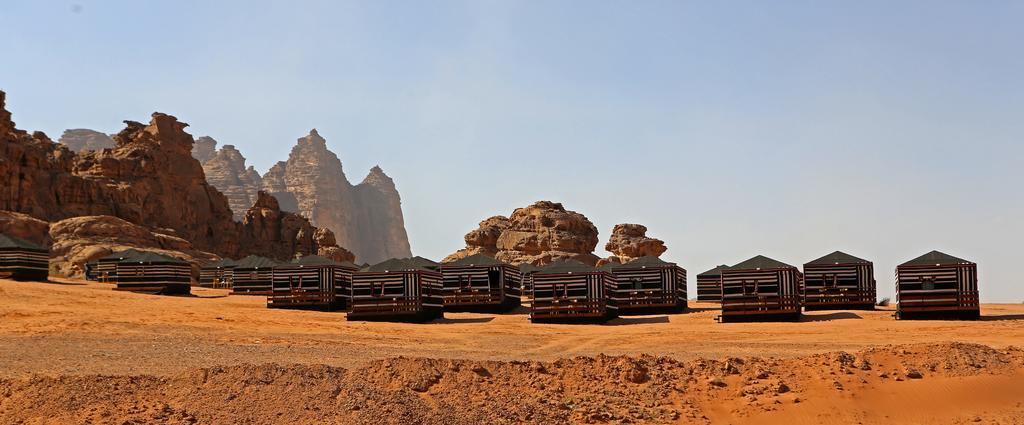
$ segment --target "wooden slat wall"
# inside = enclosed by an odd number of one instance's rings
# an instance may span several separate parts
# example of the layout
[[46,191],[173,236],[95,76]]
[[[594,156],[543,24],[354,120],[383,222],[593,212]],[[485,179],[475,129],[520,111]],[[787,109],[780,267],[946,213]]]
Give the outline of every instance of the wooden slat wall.
[[434,311],[440,311],[443,307],[444,301],[442,297],[443,285],[443,277],[440,272],[417,271],[390,271],[388,272],[357,272],[353,274],[349,311],[354,315],[368,315],[391,316],[412,315]]
[[[515,268],[503,265],[494,265],[492,266],[442,266],[441,271],[443,278],[443,295],[446,305],[486,305],[503,303],[506,297],[520,299],[519,278],[520,274]],[[491,285],[489,281],[489,273],[493,270],[499,272],[499,282],[495,285]]]
[[680,304],[685,305],[686,297],[686,271],[678,266],[671,267],[652,267],[632,269],[614,269],[612,274],[616,283],[609,296],[620,309],[631,307],[667,307],[676,306]]
[[331,306],[337,301],[336,292],[336,273],[337,267],[331,266],[306,265],[301,266],[290,265],[274,267],[272,282],[272,291],[268,296],[268,306]]
[[531,318],[576,317],[599,317],[616,313],[617,308],[613,301],[609,299],[608,294],[615,290],[616,282],[612,275],[603,272],[593,273],[573,273],[545,274],[538,272],[532,274],[532,291]]
[[154,264],[125,262],[116,264],[116,274],[115,281],[117,290],[136,291],[157,291],[171,287],[191,286],[191,266],[184,264]]
[[47,278],[49,269],[49,253],[45,251],[28,250],[20,249],[0,249],[0,272],[12,274],[12,278],[16,279],[37,280],[44,280]]
[[116,282],[116,273],[118,260],[109,260],[111,259],[104,260],[102,259],[97,261],[96,272],[97,280],[101,282]]
[[232,288],[233,268],[231,267],[218,267],[214,268],[201,268],[199,275],[199,285],[203,287]]
[[897,310],[901,312],[956,311],[978,311],[979,307],[976,264],[955,264],[951,265],[925,266],[903,266],[897,267],[896,277],[897,283]]
[[716,302],[720,302],[722,289],[720,285],[721,281],[721,276],[707,277],[697,275],[697,301]]
[[722,270],[722,316],[737,315],[800,313],[800,297],[799,290],[801,274],[793,267],[792,269],[744,270]]
[[232,294],[251,294],[268,295],[272,292],[273,286],[273,279],[274,273],[272,268],[268,267],[263,267],[259,268],[235,268],[232,273]]
[[805,305],[852,304],[874,304],[876,295],[876,287],[872,264],[841,264],[837,265],[804,265],[804,283],[803,288]]

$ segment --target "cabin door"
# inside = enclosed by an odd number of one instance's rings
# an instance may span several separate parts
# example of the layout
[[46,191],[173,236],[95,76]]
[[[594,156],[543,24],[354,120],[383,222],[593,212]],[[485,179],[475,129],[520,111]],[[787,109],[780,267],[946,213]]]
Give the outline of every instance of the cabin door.
[[493,290],[500,289],[502,285],[501,284],[501,274],[499,270],[491,269],[487,272],[488,289]]

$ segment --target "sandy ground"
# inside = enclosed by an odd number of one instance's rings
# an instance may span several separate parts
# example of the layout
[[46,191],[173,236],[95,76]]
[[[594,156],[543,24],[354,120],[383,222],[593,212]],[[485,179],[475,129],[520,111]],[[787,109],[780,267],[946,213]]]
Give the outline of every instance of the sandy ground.
[[[757,323],[717,324],[714,304],[691,303],[691,312],[685,314],[624,317],[603,325],[532,325],[522,312],[503,314],[447,313],[446,319],[426,324],[346,322],[343,313],[265,309],[264,298],[227,295],[225,290],[194,288],[194,297],[164,297],[111,291],[110,285],[78,281],[64,281],[48,284],[0,280],[0,377],[22,383],[45,377],[64,379],[102,375],[166,377],[194,373],[200,368],[270,364],[326,365],[351,371],[370,368],[381,361],[399,356],[471,361],[544,361],[596,355],[663,356],[672,361],[701,362],[705,359],[748,358],[803,362],[825,352],[843,351],[854,353],[886,345],[972,343],[996,350],[1014,350],[1013,346],[1024,346],[1024,304],[984,304],[980,321],[894,321],[891,309],[872,311],[829,311],[808,313],[801,323]],[[789,423],[855,422],[926,423],[955,417],[966,422],[1017,423],[1024,420],[1024,370],[1012,366],[994,373],[942,375],[919,381],[879,378],[877,370],[864,373],[862,386],[878,385],[878,391],[859,391],[857,396],[817,397],[812,381],[790,380],[804,388],[804,403],[784,403],[771,409],[743,410],[723,401],[717,408],[713,398],[694,404],[696,412],[683,410],[679,419],[656,416],[632,418],[652,422],[686,421]],[[937,404],[933,414],[917,412],[907,407]],[[583,415],[548,418],[580,421]],[[731,389],[729,398],[741,400],[744,396]],[[835,383],[825,376],[823,389]],[[292,419],[330,421],[325,417]],[[146,416],[142,422],[165,420]],[[836,414],[837,409],[858,414]],[[356,421],[352,415],[341,423]]]

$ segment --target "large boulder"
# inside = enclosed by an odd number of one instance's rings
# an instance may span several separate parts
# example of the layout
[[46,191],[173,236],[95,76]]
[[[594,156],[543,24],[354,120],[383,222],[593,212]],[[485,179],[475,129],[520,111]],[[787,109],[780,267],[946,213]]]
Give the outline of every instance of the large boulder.
[[80,216],[58,221],[50,225],[49,236],[53,241],[51,249],[51,267],[58,273],[65,276],[78,276],[84,273],[84,265],[108,254],[132,248],[156,252],[190,262],[196,270],[200,264],[218,259],[217,255],[195,249],[190,242],[173,234],[172,230],[166,229],[162,231],[141,226],[113,216]]
[[51,242],[49,235],[49,223],[45,221],[37,219],[26,214],[8,211],[0,211],[0,234],[16,237],[42,246],[49,246]]
[[667,249],[663,241],[646,235],[647,228],[639,224],[616,224],[613,229],[608,241],[605,246],[605,250],[612,253],[611,257],[600,260],[599,265],[610,263],[626,263],[638,258],[647,256],[660,257]]
[[570,259],[593,265],[598,261],[598,257],[592,253],[598,244],[598,232],[595,226],[582,214],[565,209],[562,204],[548,201],[539,201],[529,206],[516,209],[509,217],[495,216],[482,221],[477,229],[470,232],[464,237],[467,247],[446,257],[444,261],[449,262],[471,255],[482,253],[511,264],[527,263],[537,265],[547,264],[554,261]]

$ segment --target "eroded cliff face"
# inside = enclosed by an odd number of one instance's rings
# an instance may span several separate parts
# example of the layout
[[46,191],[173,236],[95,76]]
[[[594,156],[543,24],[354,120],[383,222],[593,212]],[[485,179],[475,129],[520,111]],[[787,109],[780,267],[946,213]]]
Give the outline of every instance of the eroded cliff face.
[[[257,200],[254,207],[246,210],[246,219],[252,213],[254,218],[240,223],[234,220],[226,197],[207,182],[202,167],[192,156],[193,138],[183,130],[188,125],[167,114],[154,113],[148,125],[126,120],[126,128],[114,137],[116,146],[100,151],[84,151],[78,155],[39,132],[31,134],[17,129],[5,107],[5,94],[0,91],[0,210],[17,212],[51,223],[79,217],[107,217],[100,219],[78,219],[74,228],[102,229],[103,238],[118,237],[118,231],[106,231],[129,224],[158,235],[168,235],[188,243],[188,250],[235,258],[255,254],[286,260],[298,253],[308,254],[339,247],[325,243],[332,238],[320,237],[324,244],[319,246],[314,236],[318,230],[305,218],[278,210],[276,201],[271,204]],[[123,240],[119,243],[127,245],[139,235],[138,230],[125,228]],[[73,231],[81,245],[90,243],[90,232]],[[78,222],[102,220],[102,225],[80,226]],[[61,247],[68,252],[79,252],[74,249]],[[73,254],[75,259],[90,257]]]
[[300,214],[309,218],[314,225],[333,230],[340,245],[350,248],[360,262],[378,262],[390,258],[410,257],[411,253],[401,208],[401,200],[393,181],[378,167],[373,168],[361,184],[353,185],[348,181],[339,158],[327,148],[325,139],[314,129],[306,136],[298,139],[287,160],[274,165],[262,178],[262,189],[274,195],[287,209],[293,205]]
[[598,232],[595,226],[582,214],[565,209],[562,204],[548,201],[539,201],[529,206],[516,209],[509,217],[495,216],[482,221],[477,229],[470,232],[464,237],[467,247],[448,256],[442,261],[449,262],[479,253],[491,256],[501,261],[515,265],[526,263],[537,265],[541,265],[560,260],[575,260],[594,266],[599,259],[593,252],[598,242]]
[[240,221],[245,217],[246,210],[256,202],[256,192],[260,190],[262,178],[252,166],[246,166],[246,160],[238,150],[232,145],[224,145],[207,161],[201,164],[208,182],[223,193],[227,198],[235,220]]
[[265,253],[264,256],[281,259],[291,259],[298,255],[306,255],[317,254],[340,261],[353,261],[354,257],[350,252],[338,246],[333,232],[325,228],[314,227],[309,220],[296,214],[281,211],[277,199],[265,192],[259,190],[255,203],[245,214],[242,224],[242,240],[245,245],[249,245],[251,250]]
[[68,129],[63,133],[58,141],[72,151],[77,153],[82,151],[89,150],[98,151],[104,149],[113,148],[115,144],[114,140],[108,135],[104,133],[88,129]]

